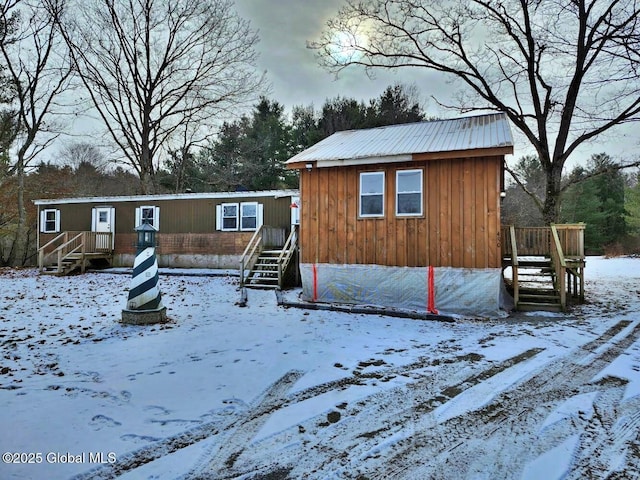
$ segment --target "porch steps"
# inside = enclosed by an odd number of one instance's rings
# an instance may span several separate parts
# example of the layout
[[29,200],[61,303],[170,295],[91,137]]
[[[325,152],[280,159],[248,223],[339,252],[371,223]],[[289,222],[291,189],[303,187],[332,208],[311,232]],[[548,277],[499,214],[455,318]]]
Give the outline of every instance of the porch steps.
[[260,254],[256,262],[248,275],[245,285],[248,288],[275,289],[279,289],[278,280],[278,260],[283,251],[284,250],[263,250]]
[[69,254],[61,261],[59,266],[57,261],[46,264],[43,264],[40,273],[46,275],[67,276],[76,273],[84,273],[86,267],[90,264],[92,259],[111,259],[111,254],[101,253],[94,253],[84,254],[77,253],[73,254]]
[[517,270],[519,289],[518,302],[515,308],[520,311],[538,311],[561,312],[562,310],[560,295],[555,286],[555,280],[553,268],[550,259],[537,259],[533,260],[525,259],[519,260]]

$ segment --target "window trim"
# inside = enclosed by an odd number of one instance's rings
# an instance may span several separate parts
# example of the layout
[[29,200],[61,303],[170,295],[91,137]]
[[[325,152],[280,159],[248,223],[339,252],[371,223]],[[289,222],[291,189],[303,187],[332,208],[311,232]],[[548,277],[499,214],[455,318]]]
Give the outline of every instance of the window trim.
[[[239,209],[239,231],[256,231],[259,227],[259,202],[241,202]],[[245,216],[243,213],[243,206],[255,206],[255,216]],[[249,228],[243,228],[243,218],[255,218],[255,227]]]
[[[358,213],[358,218],[383,218],[385,214],[386,178],[386,174],[384,170],[378,171],[359,172],[359,176]],[[364,214],[362,211],[363,202],[362,201],[363,196],[379,196],[382,195],[382,209],[381,213],[371,214]],[[379,193],[362,193],[362,182],[364,176],[382,176],[382,191]]]
[[136,208],[136,216],[135,220],[136,226],[135,224],[134,229],[143,224],[143,212],[145,209],[149,209],[153,211],[153,215],[152,222],[149,224],[159,231],[159,212],[160,208],[158,206],[150,205],[141,205]]
[[[396,170],[396,180],[395,203],[395,214],[399,217],[420,217],[424,215],[424,169],[402,169],[400,170]],[[416,213],[403,213],[399,212],[399,196],[402,194],[415,194],[420,193],[420,211]],[[419,173],[420,183],[420,191],[400,191],[399,186],[399,178],[402,173]]]
[[[41,219],[41,233],[58,233],[60,230],[60,209],[43,209]],[[53,230],[47,228],[47,223],[52,221],[47,219],[47,213],[53,212],[54,216],[53,220]]]
[[[215,221],[216,225],[216,231],[231,232],[253,232],[259,229],[263,223],[263,204],[259,202],[226,202],[215,205],[216,213]],[[255,205],[256,209],[256,228],[242,228],[242,211],[244,205]],[[226,217],[223,216],[225,206],[236,206],[236,213],[235,217],[230,216]],[[231,218],[235,218],[235,226],[232,228],[224,228],[224,218]],[[246,218],[254,218],[252,215]]]
[[[220,231],[238,231],[240,224],[239,225],[240,209],[240,203],[236,202],[229,202],[220,204]],[[224,214],[225,206],[236,206],[236,214],[233,216],[225,216]],[[235,222],[234,227],[230,228],[225,228],[224,223],[225,218],[234,218]]]

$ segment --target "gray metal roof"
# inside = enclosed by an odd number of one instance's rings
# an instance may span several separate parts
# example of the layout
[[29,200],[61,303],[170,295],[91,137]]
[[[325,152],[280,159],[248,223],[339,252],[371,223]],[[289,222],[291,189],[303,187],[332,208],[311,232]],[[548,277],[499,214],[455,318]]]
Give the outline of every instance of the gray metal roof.
[[176,194],[167,194],[116,196],[88,197],[42,199],[32,200],[35,205],[69,204],[86,203],[109,203],[155,201],[165,200],[196,199],[223,199],[246,198],[269,197],[280,198],[290,196],[299,196],[299,190],[288,189],[290,190],[239,191],[229,192],[182,193]]
[[495,113],[486,115],[388,126],[368,129],[337,132],[288,160],[288,163],[366,158],[389,157],[422,153],[429,153],[485,149],[500,147],[513,147],[513,140],[508,120],[504,113]]

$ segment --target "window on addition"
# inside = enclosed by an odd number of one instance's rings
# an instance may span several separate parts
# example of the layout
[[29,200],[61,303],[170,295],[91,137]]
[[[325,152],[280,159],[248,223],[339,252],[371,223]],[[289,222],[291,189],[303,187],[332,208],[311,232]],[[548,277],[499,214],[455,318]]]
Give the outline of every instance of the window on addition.
[[380,217],[384,216],[384,190],[385,176],[384,172],[362,172],[360,175],[360,190],[359,217]]
[[396,172],[396,214],[400,216],[419,216],[423,214],[423,170],[402,170]]

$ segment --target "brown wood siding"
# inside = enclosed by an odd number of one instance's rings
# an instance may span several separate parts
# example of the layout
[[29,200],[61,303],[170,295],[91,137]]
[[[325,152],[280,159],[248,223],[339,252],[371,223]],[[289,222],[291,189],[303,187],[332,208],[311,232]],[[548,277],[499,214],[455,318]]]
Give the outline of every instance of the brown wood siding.
[[[241,254],[254,232],[224,232],[216,231],[216,205],[226,203],[257,202],[263,204],[263,224],[288,229],[291,223],[291,196],[280,197],[266,196],[264,197],[251,197],[196,199],[185,198],[165,200],[121,201],[41,205],[39,209],[60,209],[60,231],[90,231],[92,227],[92,208],[97,207],[115,207],[115,253],[135,253],[135,210],[141,206],[156,206],[160,208],[159,229],[159,247],[163,248],[165,253],[187,253]],[[58,234],[40,233],[40,245],[44,245]],[[238,247],[238,242],[242,243],[242,248]]]
[[[304,263],[373,264],[396,266],[443,266],[477,268],[500,267],[500,224],[499,205],[501,156],[476,158],[419,161],[363,167],[357,166],[322,168],[301,171],[301,258]],[[423,169],[423,215],[406,217],[396,216],[396,170]],[[359,188],[359,173],[367,171],[385,171],[385,214],[383,218],[358,218]]]

